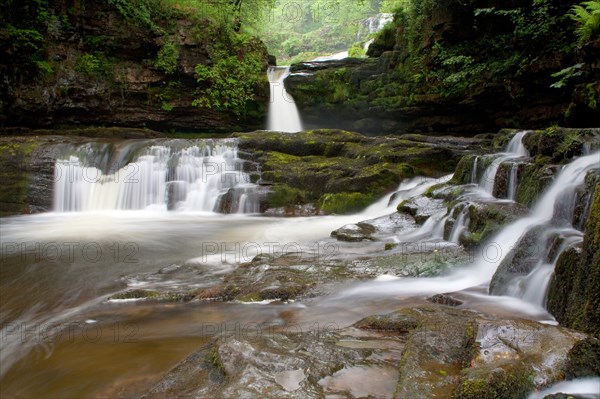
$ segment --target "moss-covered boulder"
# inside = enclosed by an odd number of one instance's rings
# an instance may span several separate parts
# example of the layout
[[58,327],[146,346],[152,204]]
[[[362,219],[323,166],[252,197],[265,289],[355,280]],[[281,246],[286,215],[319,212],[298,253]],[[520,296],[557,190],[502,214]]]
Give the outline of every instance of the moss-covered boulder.
[[442,137],[433,138],[414,134],[397,137],[367,137],[357,133],[339,130],[313,130],[291,135],[273,132],[259,132],[238,134],[240,150],[252,155],[253,160],[262,164],[262,184],[274,184],[273,193],[268,200],[270,207],[281,207],[312,203],[327,213],[348,213],[360,210],[382,195],[395,189],[403,179],[421,175],[437,177],[453,171],[460,157],[479,148],[486,140]]
[[573,250],[566,251],[559,257],[549,289],[548,300],[548,308],[562,324],[588,332],[598,336],[600,335],[600,287],[600,184],[596,184],[592,204],[586,225],[584,239],[581,251]]
[[[468,205],[468,220],[467,230],[460,236],[459,241],[462,245],[469,247],[477,246],[497,232],[504,226],[522,216],[526,213],[526,209],[518,204],[512,203],[502,203],[470,202]],[[458,212],[461,208],[457,207],[454,212]]]

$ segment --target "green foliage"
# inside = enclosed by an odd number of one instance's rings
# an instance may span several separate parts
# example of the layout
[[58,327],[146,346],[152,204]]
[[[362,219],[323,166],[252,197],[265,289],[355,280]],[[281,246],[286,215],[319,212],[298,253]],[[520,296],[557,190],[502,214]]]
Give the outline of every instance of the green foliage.
[[561,88],[567,85],[570,80],[575,77],[582,75],[583,72],[581,71],[583,64],[579,63],[569,67],[565,68],[560,71],[550,75],[555,78],[559,78],[559,80],[554,83],[549,87],[553,88]]
[[113,66],[105,57],[102,53],[98,53],[92,54],[87,53],[80,56],[77,60],[75,66],[76,71],[87,75],[91,77],[104,77],[111,76],[113,72]]
[[346,214],[359,211],[372,203],[374,199],[373,196],[357,192],[353,192],[351,193],[344,193],[326,194],[320,199],[321,209],[326,212],[332,214]]
[[283,207],[293,205],[297,205],[306,203],[306,193],[302,190],[283,184],[278,184],[273,187],[272,191],[268,194],[268,202],[271,207]]
[[54,69],[52,65],[48,62],[46,61],[35,61],[36,66],[41,76],[46,77],[51,75],[54,73]]
[[158,33],[163,32],[163,29],[156,24],[155,20],[160,16],[164,16],[168,15],[169,9],[161,0],[105,0],[110,4],[115,6],[121,15],[127,19],[141,26],[147,27]]
[[573,6],[568,16],[575,21],[578,25],[576,32],[579,40],[579,44],[582,45],[591,40],[597,37],[600,30],[600,0],[592,0],[583,2],[579,5]]
[[352,47],[348,49],[348,56],[354,58],[364,58],[366,54],[366,52],[363,47],[360,43],[354,43]]
[[356,40],[359,20],[376,15],[379,11],[379,0],[296,0],[292,2],[278,0],[269,11],[268,16],[257,31],[266,44],[270,53],[276,55],[277,59],[285,63],[298,60],[297,56],[303,53],[316,55],[311,58],[343,51],[351,47]]
[[[214,44],[210,54],[212,63],[208,65],[198,64],[195,68],[196,77],[202,88],[193,105],[205,108],[214,108],[220,110],[231,110],[237,115],[242,114],[248,103],[254,99],[255,95],[254,88],[264,79],[262,54],[257,48],[253,48],[257,43],[252,39],[234,36],[229,44],[222,41]],[[237,48],[241,53],[233,53]]]
[[158,53],[157,58],[154,64],[155,67],[162,70],[167,74],[171,74],[176,73],[179,56],[179,49],[177,45],[167,38],[165,38],[162,46]]

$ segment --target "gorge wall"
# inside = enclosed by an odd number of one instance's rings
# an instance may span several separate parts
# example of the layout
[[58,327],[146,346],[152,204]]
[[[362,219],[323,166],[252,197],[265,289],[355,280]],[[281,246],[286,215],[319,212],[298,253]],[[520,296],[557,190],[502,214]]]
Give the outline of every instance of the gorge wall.
[[80,125],[143,127],[160,130],[226,131],[254,129],[263,127],[269,95],[269,86],[266,77],[267,51],[262,41],[236,32],[234,26],[207,14],[210,8],[191,10],[145,0],[130,2],[111,0],[88,2],[81,0],[27,0],[10,5],[3,16],[0,31],[0,126],[54,127]]
[[600,118],[596,109],[600,91],[598,58],[592,55],[600,49],[600,40],[594,39],[579,43],[574,33],[577,24],[568,17],[569,8],[578,2],[560,2],[549,0],[530,2],[469,1],[429,2],[409,1],[407,8],[396,12],[394,21],[381,32],[369,49],[370,59],[354,59],[317,63],[300,63],[292,66],[292,74],[286,81],[286,87],[297,103],[307,128],[320,127],[334,127],[374,134],[414,132],[441,132],[476,133],[508,127],[537,128],[557,123],[563,126],[583,127],[600,125]]

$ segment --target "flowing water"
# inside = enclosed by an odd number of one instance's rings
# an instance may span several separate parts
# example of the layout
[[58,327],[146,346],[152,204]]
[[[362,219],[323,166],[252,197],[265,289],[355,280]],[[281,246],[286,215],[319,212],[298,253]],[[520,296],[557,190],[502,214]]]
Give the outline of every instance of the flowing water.
[[[499,168],[502,163],[530,156],[522,141],[522,140],[528,132],[524,131],[523,132],[519,132],[513,136],[508,145],[505,153],[496,154],[489,165],[484,172],[479,182],[479,185],[490,194],[493,194],[497,173]],[[478,158],[475,158],[476,163]]]
[[[168,141],[150,140],[134,146],[122,146],[106,145],[94,156],[90,156],[90,146],[86,145],[73,149],[55,164],[54,208],[58,212],[72,212],[114,210],[153,210],[162,211],[171,210],[212,212],[218,210],[225,196],[229,195],[231,204],[226,211],[230,213],[252,213],[258,210],[258,186],[252,183],[251,178],[244,168],[245,162],[238,157],[237,143],[233,140],[197,140],[193,141],[181,140]],[[124,159],[131,161],[122,166]]]
[[[342,226],[390,214],[401,201],[422,193],[437,183],[449,181],[450,175],[440,179],[416,178],[402,183],[396,190],[358,214],[286,219],[238,214],[256,207],[252,182],[228,178],[227,172],[236,169],[238,178],[248,172],[232,141],[181,143],[142,141],[115,148],[108,145],[67,149],[56,167],[55,213],[2,218],[2,260],[0,284],[0,397],[123,397],[140,395],[174,365],[219,332],[250,324],[261,326],[297,326],[304,330],[318,322],[347,326],[368,314],[389,312],[401,306],[422,303],[428,294],[457,291],[467,307],[490,313],[553,321],[542,307],[516,298],[487,296],[484,291],[499,263],[527,230],[553,219],[556,202],[581,184],[587,171],[598,166],[600,153],[583,156],[564,167],[530,214],[503,229],[468,263],[457,266],[439,278],[401,278],[385,275],[369,282],[343,284],[329,296],[293,303],[254,304],[201,302],[152,304],[144,301],[107,300],[113,294],[136,288],[166,290],[184,287],[195,289],[213,285],[240,263],[249,261],[258,253],[280,252],[287,246],[332,257],[347,258],[381,253],[381,246],[341,245],[330,237],[330,232]],[[393,237],[399,243],[417,243],[451,248],[456,245],[442,240],[444,213],[431,217],[422,227]],[[234,192],[229,215],[214,213],[225,194]],[[139,172],[139,181],[121,178],[132,170]],[[220,169],[203,170],[213,164],[226,165]],[[534,275],[521,285],[537,284]]]
[[271,91],[269,109],[268,130],[290,133],[295,133],[302,130],[302,124],[298,110],[292,96],[286,90],[284,84],[284,80],[290,73],[289,67],[269,67],[268,71],[268,75]]

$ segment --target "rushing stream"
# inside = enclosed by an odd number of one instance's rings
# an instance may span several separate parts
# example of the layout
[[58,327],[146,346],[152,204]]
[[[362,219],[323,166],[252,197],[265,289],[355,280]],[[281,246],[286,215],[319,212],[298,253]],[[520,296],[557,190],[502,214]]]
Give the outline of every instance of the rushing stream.
[[[282,327],[294,324],[306,330],[316,322],[346,327],[368,314],[395,310],[399,305],[422,303],[430,293],[458,292],[466,307],[494,314],[522,317],[553,323],[553,318],[543,309],[543,298],[529,294],[529,287],[541,291],[554,265],[541,262],[533,274],[516,282],[507,296],[487,296],[487,286],[501,260],[528,230],[552,221],[557,203],[582,183],[588,170],[598,167],[599,153],[582,156],[563,168],[529,215],[503,228],[468,264],[458,265],[440,278],[402,278],[387,275],[368,282],[342,284],[333,294],[300,302],[259,304],[196,302],[150,304],[107,298],[126,289],[171,289],[179,287],[199,288],[211,286],[239,264],[250,261],[257,253],[281,252],[290,247],[326,257],[350,258],[381,253],[381,246],[342,244],[330,238],[330,232],[343,226],[393,213],[399,203],[449,179],[417,178],[403,182],[397,190],[355,215],[294,218],[271,218],[256,216],[258,192],[233,141],[212,141],[181,144],[150,141],[132,143],[116,148],[86,146],[70,149],[56,165],[55,212],[2,219],[2,261],[0,285],[1,356],[0,373],[1,397],[114,397],[140,394],[170,368],[218,332],[247,324]],[[459,218],[448,242],[442,239],[445,212],[431,217],[422,227],[392,237],[399,244],[410,242],[454,248],[460,232],[468,222],[466,214]],[[523,134],[516,135],[501,158],[506,161],[528,157],[521,147]],[[494,200],[487,181],[471,184],[470,198]],[[567,224],[555,226],[568,237],[565,247],[582,238]],[[228,215],[215,213],[228,193]],[[191,272],[170,275],[170,270],[187,270]],[[301,126],[290,125],[288,132]]]

